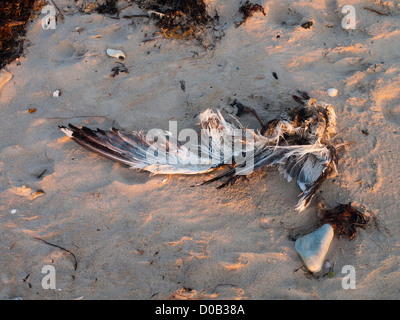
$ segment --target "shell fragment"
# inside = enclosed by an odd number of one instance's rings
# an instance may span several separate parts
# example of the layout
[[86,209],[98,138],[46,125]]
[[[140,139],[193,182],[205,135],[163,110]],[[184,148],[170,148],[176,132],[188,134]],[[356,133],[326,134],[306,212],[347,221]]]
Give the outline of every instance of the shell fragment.
[[339,91],[335,88],[331,88],[327,90],[328,95],[331,97],[333,97],[337,96],[338,92]]
[[107,54],[112,57],[120,59],[125,59],[125,53],[122,51],[121,50],[107,49]]

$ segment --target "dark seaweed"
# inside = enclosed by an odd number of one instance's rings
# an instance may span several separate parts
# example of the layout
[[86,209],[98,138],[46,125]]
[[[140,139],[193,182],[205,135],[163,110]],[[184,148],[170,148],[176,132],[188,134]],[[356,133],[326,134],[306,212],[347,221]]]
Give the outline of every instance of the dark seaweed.
[[246,3],[239,8],[239,12],[243,14],[243,18],[242,21],[236,24],[236,27],[238,27],[246,22],[248,18],[252,17],[255,12],[261,12],[265,17],[266,15],[266,14],[263,7],[261,5],[257,4],[250,3],[250,1],[246,1]]
[[351,240],[354,240],[357,231],[356,228],[360,228],[365,229],[370,219],[349,204],[342,204],[332,209],[323,211],[323,215],[321,221],[322,224],[328,223],[332,225],[336,232],[339,237],[346,237]]
[[26,28],[33,11],[38,9],[35,5],[35,0],[2,0],[0,3],[0,70],[6,65],[14,61],[22,55],[24,50],[23,46],[24,42],[23,36],[26,34]]
[[100,5],[96,10],[98,13],[103,14],[108,14],[113,15],[117,13],[118,13],[118,9],[116,5],[117,0],[107,0],[104,4]]
[[157,26],[168,32],[172,31],[174,32],[178,31],[181,34],[195,26],[204,26],[208,24],[208,22],[213,21],[212,17],[208,15],[206,5],[203,0],[138,0],[139,4],[142,8],[155,11],[163,14],[157,23]]

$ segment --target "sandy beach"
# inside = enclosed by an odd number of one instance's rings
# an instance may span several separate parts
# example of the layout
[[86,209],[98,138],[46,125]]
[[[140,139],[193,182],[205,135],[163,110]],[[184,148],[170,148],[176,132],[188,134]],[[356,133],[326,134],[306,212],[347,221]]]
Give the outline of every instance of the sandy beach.
[[[54,0],[64,17],[58,19],[55,29],[44,29],[42,23],[45,13],[38,13],[28,26],[23,56],[4,67],[13,77],[0,90],[0,299],[108,299],[158,300],[171,299],[261,300],[280,299],[334,300],[339,299],[399,299],[400,225],[400,170],[400,1],[338,0],[260,0],[266,15],[257,12],[238,28],[235,23],[243,18],[238,10],[244,1],[205,0],[210,16],[219,15],[218,29],[209,31],[214,36],[201,42],[195,40],[167,39],[151,19],[145,17],[121,18],[145,13],[138,5],[129,1],[117,1],[121,10],[119,20],[92,10],[81,12],[78,7],[82,1]],[[71,124],[107,130],[113,127],[129,132],[158,128],[169,131],[169,120],[177,121],[179,130],[198,127],[200,113],[209,108],[228,111],[234,98],[254,109],[264,121],[272,120],[298,104],[291,98],[298,90],[305,91],[314,99],[331,104],[337,115],[338,139],[351,143],[339,154],[338,175],[325,180],[307,209],[299,214],[295,209],[300,189],[294,181],[288,183],[275,167],[264,168],[226,188],[216,189],[219,184],[191,187],[212,175],[151,175],[146,172],[137,172],[84,149],[62,133],[57,126]],[[372,219],[367,229],[359,229],[353,241],[334,237],[326,257],[332,267],[313,276],[303,268],[303,262],[295,250],[293,238],[314,231],[319,222],[321,204],[329,208],[349,202]],[[344,289],[342,267],[352,265],[356,273],[356,289]],[[56,273],[56,289],[44,289],[42,268],[53,265]],[[355,7],[356,29],[343,29],[344,5]],[[245,114],[239,117],[244,126],[256,129],[260,126],[253,116]],[[106,55],[108,47],[126,53],[124,61]],[[128,71],[111,76],[119,61]],[[338,90],[337,96],[331,97],[326,93],[331,87]],[[301,27],[305,22],[313,22],[309,28]],[[60,97],[53,97],[54,90],[60,90]],[[49,245],[42,240],[65,249]]]

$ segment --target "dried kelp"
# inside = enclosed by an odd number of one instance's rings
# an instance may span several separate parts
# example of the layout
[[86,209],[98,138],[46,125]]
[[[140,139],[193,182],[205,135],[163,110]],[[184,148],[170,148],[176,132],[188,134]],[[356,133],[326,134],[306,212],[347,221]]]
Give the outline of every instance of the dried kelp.
[[204,31],[204,27],[214,20],[207,12],[206,5],[203,0],[139,0],[139,6],[145,9],[153,11],[159,19],[157,25],[162,31],[167,38],[180,39],[192,39],[196,37]]
[[345,237],[351,240],[354,240],[357,232],[356,228],[360,228],[365,229],[368,224],[370,219],[364,214],[360,212],[349,204],[342,204],[330,210],[323,210],[322,215],[321,224],[329,223],[334,228],[336,233],[338,237]]
[[121,73],[125,73],[129,74],[129,72],[126,66],[123,64],[119,62],[116,62],[119,64],[113,68],[112,69],[111,71],[114,72],[110,75],[113,77],[114,77],[120,74]]
[[78,266],[78,262],[76,257],[71,251],[60,246],[46,241],[38,237],[34,237],[35,240],[39,240],[43,242],[48,245],[58,248],[68,253],[69,254],[71,254],[74,260],[74,270],[76,271]]
[[100,6],[96,8],[96,12],[102,14],[106,14],[113,15],[117,13],[118,13],[118,9],[116,5],[117,1],[118,0],[105,0],[107,1],[103,4],[99,5]]
[[262,6],[258,4],[254,4],[249,1],[245,1],[247,2],[239,8],[239,12],[243,14],[243,18],[242,21],[237,23],[236,26],[237,27],[238,27],[246,22],[248,18],[252,17],[255,12],[261,12],[265,17],[266,15],[266,14],[263,7]]
[[23,54],[24,48],[23,49],[24,39],[22,38],[26,33],[27,24],[33,12],[41,8],[45,3],[41,1],[29,0],[4,0],[0,2],[0,69],[18,58]]

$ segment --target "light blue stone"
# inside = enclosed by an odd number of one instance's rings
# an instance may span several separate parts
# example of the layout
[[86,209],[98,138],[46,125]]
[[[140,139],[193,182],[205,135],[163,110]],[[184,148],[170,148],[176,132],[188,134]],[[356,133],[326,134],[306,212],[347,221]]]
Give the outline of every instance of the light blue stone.
[[305,236],[298,238],[295,243],[295,249],[299,254],[308,269],[312,272],[319,272],[322,268],[323,263],[326,255],[329,249],[334,233],[333,229],[330,224],[325,224],[313,232]]

